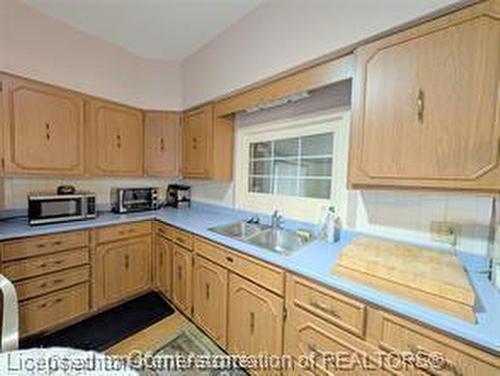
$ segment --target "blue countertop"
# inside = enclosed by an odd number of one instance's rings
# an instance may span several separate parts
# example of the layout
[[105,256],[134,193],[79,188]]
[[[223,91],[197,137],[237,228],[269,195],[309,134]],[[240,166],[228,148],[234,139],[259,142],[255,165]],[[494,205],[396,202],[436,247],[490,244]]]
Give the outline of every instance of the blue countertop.
[[[208,229],[214,226],[228,223],[247,218],[250,213],[211,205],[194,204],[192,208],[179,209],[167,208],[158,211],[119,215],[107,212],[101,214],[94,220],[30,227],[25,219],[14,219],[0,222],[0,241],[24,237],[62,232],[151,219],[155,219],[203,237],[321,283],[370,303],[431,326],[494,352],[500,354],[500,292],[493,287],[484,272],[486,259],[464,254],[459,255],[469,274],[471,282],[477,294],[477,323],[473,324],[417,304],[331,274],[331,270],[340,252],[358,233],[343,231],[340,242],[332,245],[317,239],[290,255],[283,255],[265,250],[212,232]],[[312,229],[312,224],[286,221],[285,227],[293,229],[301,228]],[[270,219],[261,217],[265,223]]]

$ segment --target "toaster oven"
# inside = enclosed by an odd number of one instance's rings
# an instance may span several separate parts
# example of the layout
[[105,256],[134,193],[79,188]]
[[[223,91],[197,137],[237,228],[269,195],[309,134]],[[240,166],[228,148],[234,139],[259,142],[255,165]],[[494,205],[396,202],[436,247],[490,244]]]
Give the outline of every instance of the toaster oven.
[[159,205],[158,193],[159,189],[154,187],[146,187],[142,188],[113,188],[111,191],[111,210],[116,213],[126,213],[153,210],[158,209]]

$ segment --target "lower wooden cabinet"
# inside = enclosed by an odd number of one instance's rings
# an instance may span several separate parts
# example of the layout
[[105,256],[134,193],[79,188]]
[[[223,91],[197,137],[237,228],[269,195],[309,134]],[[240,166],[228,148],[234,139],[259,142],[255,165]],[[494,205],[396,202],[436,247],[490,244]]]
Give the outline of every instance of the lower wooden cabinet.
[[[291,306],[288,310],[288,315],[285,327],[284,353],[294,358],[296,373],[306,375],[362,375],[366,374],[375,375],[387,374],[386,372],[378,367],[375,360],[370,359],[369,353],[376,349],[367,343],[315,316],[302,309]],[[360,362],[347,362],[337,363],[329,361],[325,354],[353,354]]]
[[227,348],[229,352],[239,354],[270,354],[281,355],[282,351],[284,307],[282,298],[234,274],[230,274],[229,281],[228,337],[227,338]]
[[96,268],[96,282],[95,290],[98,307],[105,306],[134,295],[151,287],[151,237],[148,235],[98,245],[96,249],[96,258],[94,267]]
[[89,286],[87,282],[79,285],[52,293],[41,297],[29,300],[20,304],[20,328],[22,337],[28,336],[42,331],[51,329],[56,326],[77,318],[89,312]]
[[188,316],[191,316],[192,298],[192,255],[190,251],[178,245],[174,245],[173,249],[172,264],[172,300],[177,307],[179,309]]
[[171,299],[172,285],[172,265],[173,249],[174,245],[171,241],[160,235],[156,235],[155,240],[155,248],[156,286],[163,295]]
[[227,306],[227,299],[228,271],[224,268],[199,256],[195,256],[193,272],[193,318],[196,323],[220,345],[224,347],[226,342]]

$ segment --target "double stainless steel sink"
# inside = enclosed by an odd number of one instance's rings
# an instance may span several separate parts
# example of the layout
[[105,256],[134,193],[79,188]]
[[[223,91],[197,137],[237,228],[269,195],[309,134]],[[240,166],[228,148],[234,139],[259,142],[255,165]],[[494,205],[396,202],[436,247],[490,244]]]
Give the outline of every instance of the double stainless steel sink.
[[281,228],[274,228],[270,226],[257,223],[249,223],[246,221],[242,221],[214,227],[209,229],[214,232],[275,252],[283,254],[288,254],[301,248],[312,240],[312,236],[310,236]]

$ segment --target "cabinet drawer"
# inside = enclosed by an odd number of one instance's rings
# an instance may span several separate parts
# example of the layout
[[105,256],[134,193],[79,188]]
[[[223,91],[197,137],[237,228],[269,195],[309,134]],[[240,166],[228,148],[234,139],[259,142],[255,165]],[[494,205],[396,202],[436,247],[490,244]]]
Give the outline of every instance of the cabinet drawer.
[[157,222],[155,225],[155,232],[156,234],[164,237],[170,240],[172,240],[174,235],[173,234],[173,228],[167,225],[160,223]]
[[16,289],[19,301],[45,294],[57,290],[82,283],[89,280],[89,266],[84,266],[54,273],[22,281],[15,284]]
[[172,228],[172,240],[179,245],[187,249],[192,250],[193,248],[193,236],[190,234],[184,231],[174,228]]
[[[320,318],[294,306],[289,306],[289,313],[285,328],[285,346],[284,353],[290,355],[295,359],[309,359],[310,363],[297,364],[297,374],[304,375],[384,375],[389,373],[384,370],[378,358],[372,354],[378,351],[376,347],[340,329]],[[363,362],[348,361],[344,362],[330,362],[325,354],[332,354],[334,357],[336,353],[346,355],[350,354],[358,359],[363,359]]]
[[96,239],[97,243],[102,243],[114,241],[126,238],[144,235],[151,233],[151,224],[148,220],[144,222],[141,222],[119,225],[100,228],[96,230]]
[[87,282],[43,297],[29,300],[20,304],[20,318],[21,336],[25,336],[49,329],[55,326],[89,312],[89,287]]
[[85,230],[81,232],[73,232],[42,236],[13,241],[4,243],[4,247],[2,255],[2,259],[4,262],[51,253],[88,246],[88,234]]
[[287,279],[287,299],[290,303],[314,314],[360,337],[364,337],[365,328],[366,306],[362,303],[308,281],[302,278],[288,274]]
[[210,242],[202,240],[198,238],[195,238],[194,245],[195,252],[200,255],[214,262],[223,266],[227,266],[229,256],[228,250],[222,247]]
[[228,268],[237,273],[256,283],[281,296],[284,296],[284,282],[285,276],[284,271],[280,269],[246,256],[230,251],[228,251],[227,262],[226,264]]
[[500,374],[500,358],[454,340],[450,338],[432,331],[426,328],[389,314],[382,312],[375,311],[376,320],[369,320],[379,327],[371,332],[378,333],[377,338],[379,346],[382,350],[387,351],[409,352],[424,356],[427,354],[438,353],[444,357],[444,362],[440,366],[435,369],[426,369],[426,371],[432,374],[443,375],[471,375],[492,376]]
[[81,249],[68,251],[46,256],[36,257],[24,260],[10,262],[2,265],[2,273],[12,281],[23,279],[61,270],[85,264],[89,262],[89,256],[87,247]]

